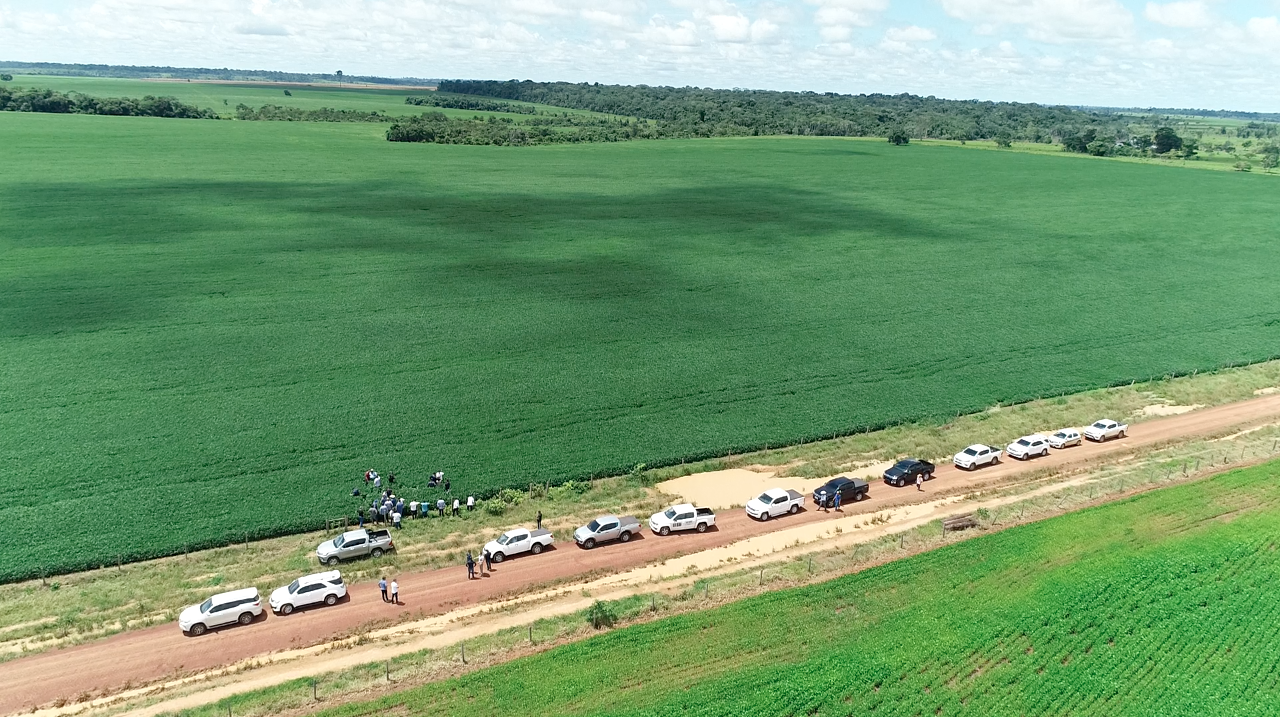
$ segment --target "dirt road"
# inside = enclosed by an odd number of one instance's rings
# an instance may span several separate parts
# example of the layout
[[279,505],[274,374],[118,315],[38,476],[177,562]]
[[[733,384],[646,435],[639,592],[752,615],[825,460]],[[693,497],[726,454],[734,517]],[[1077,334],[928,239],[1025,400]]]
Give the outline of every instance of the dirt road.
[[[662,537],[646,534],[626,544],[607,545],[588,551],[563,543],[539,556],[524,556],[496,565],[488,576],[468,582],[464,567],[398,576],[402,606],[382,603],[375,584],[352,584],[349,598],[335,606],[298,612],[288,617],[264,616],[248,626],[227,628],[196,638],[185,637],[173,624],[120,634],[100,641],[34,655],[0,664],[0,713],[9,714],[88,693],[105,693],[129,685],[134,687],[178,674],[204,670],[274,651],[319,643],[372,623],[388,623],[408,618],[441,614],[463,606],[479,604],[550,582],[617,572],[682,555],[723,546],[778,529],[837,518],[839,514],[811,510],[761,523],[750,519],[741,510],[719,514],[717,528],[702,534],[690,533]],[[1126,439],[1052,452],[1048,457],[1026,462],[1010,461],[969,473],[942,465],[922,495],[914,486],[897,489],[875,482],[868,500],[847,506],[844,514],[869,513],[991,483],[1047,467],[1068,467],[1163,443],[1209,435],[1270,421],[1280,416],[1280,394],[1135,424]]]

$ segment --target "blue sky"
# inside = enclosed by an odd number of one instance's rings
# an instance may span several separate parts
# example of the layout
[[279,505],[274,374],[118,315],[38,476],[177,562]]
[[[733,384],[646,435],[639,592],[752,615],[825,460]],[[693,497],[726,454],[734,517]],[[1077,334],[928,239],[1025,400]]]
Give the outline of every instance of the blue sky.
[[908,92],[946,97],[1099,105],[1198,107],[1280,112],[1280,0],[1178,0],[1167,2],[1123,0],[113,0],[0,0],[0,59],[14,60],[229,67],[398,76],[559,80],[853,92]]

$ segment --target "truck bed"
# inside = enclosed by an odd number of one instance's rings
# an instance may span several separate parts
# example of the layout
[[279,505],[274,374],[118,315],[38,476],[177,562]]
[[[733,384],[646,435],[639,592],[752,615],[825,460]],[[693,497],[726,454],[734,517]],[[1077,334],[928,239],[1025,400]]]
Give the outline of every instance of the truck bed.
[[640,522],[635,516],[623,516],[619,518],[619,525],[620,529],[623,529],[631,527],[639,527]]
[[530,539],[538,538],[551,535],[551,531],[547,529],[537,529],[530,532]]
[[791,500],[795,500],[800,499],[803,497],[801,493],[797,492],[798,491],[788,489],[786,492]]

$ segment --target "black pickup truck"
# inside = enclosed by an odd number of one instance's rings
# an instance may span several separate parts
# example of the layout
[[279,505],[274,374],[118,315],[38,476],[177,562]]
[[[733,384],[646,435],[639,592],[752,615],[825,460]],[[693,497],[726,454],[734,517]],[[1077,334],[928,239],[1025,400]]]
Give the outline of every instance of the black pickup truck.
[[834,507],[834,498],[836,494],[840,494],[840,499],[842,504],[863,500],[869,492],[869,486],[865,480],[841,476],[831,480],[814,490],[812,498],[816,507]]
[[921,459],[907,458],[897,462],[883,473],[885,483],[898,487],[915,483],[917,476],[922,476],[925,481],[932,479],[935,468],[933,463]]

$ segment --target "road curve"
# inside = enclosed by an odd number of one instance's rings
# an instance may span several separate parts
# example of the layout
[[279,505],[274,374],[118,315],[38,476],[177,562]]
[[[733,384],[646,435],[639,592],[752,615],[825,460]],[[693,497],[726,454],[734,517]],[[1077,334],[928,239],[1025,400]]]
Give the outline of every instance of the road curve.
[[[563,543],[539,556],[527,555],[496,565],[488,577],[467,581],[465,566],[397,575],[402,605],[383,604],[373,583],[352,584],[348,599],[334,606],[301,611],[285,618],[267,614],[248,626],[221,629],[197,638],[187,638],[172,624],[123,633],[90,643],[41,653],[0,664],[0,715],[21,712],[59,700],[73,700],[84,693],[109,693],[129,685],[135,687],[174,675],[205,670],[270,652],[323,642],[372,622],[438,614],[527,590],[539,584],[588,575],[618,572],[669,558],[725,545],[753,536],[802,523],[831,519],[834,514],[811,510],[765,522],[754,521],[738,510],[719,514],[717,527],[704,534],[688,533],[661,537],[647,533],[626,544],[603,545],[589,551]],[[1045,467],[1066,467],[1170,441],[1183,440],[1280,418],[1280,393],[1133,425],[1125,439],[1052,452],[1048,457],[1025,462],[1006,459],[1003,463],[968,473],[944,464],[926,486],[925,495],[957,487],[975,487]],[[846,507],[846,513],[871,513],[922,499],[913,486],[897,489],[875,482],[868,500]]]

